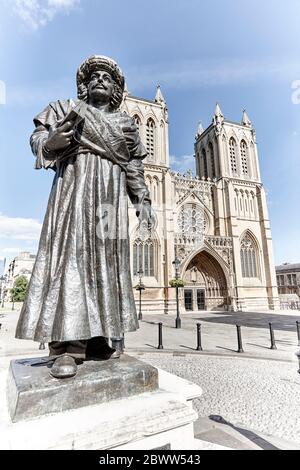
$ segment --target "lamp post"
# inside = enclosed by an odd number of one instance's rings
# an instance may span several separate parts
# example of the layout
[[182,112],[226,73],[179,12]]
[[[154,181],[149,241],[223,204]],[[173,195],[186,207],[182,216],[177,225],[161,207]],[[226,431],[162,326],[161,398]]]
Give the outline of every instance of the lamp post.
[[297,359],[298,357],[299,367],[298,372],[300,375],[300,351],[296,353]]
[[0,283],[1,291],[0,299],[1,307],[3,307],[3,298],[4,290],[3,279],[4,278],[0,279]]
[[[176,314],[175,327],[177,328],[181,328],[181,322],[179,308],[179,292],[178,281],[176,284]],[[177,256],[177,254],[175,254],[175,258],[173,262],[172,263],[175,267],[175,278],[177,282],[179,278],[179,269],[180,261]]]
[[3,287],[2,290],[2,298],[1,307],[4,308],[5,304],[4,306],[4,302],[6,291]]
[[141,320],[142,320],[142,309],[141,305],[142,297],[142,290],[145,290],[145,287],[142,282],[143,270],[139,270],[137,273],[139,276],[139,283],[136,287],[136,291],[137,289],[139,292],[139,310],[138,319]]
[[3,309],[4,307],[5,298],[7,290],[5,286],[6,286],[7,280],[7,274],[5,274],[2,278],[2,286],[1,295],[2,299],[1,306]]

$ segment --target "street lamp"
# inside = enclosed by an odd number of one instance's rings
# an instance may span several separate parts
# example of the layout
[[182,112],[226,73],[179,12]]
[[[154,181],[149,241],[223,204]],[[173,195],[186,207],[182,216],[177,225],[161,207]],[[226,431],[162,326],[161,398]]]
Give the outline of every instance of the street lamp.
[[4,303],[6,292],[6,291],[3,287],[2,290],[2,299],[1,306],[3,309],[5,305]]
[[[177,283],[176,281],[176,307],[177,311],[176,314],[175,327],[177,328],[181,328],[181,322],[179,308],[179,291],[178,282]],[[180,261],[178,258],[176,254],[175,255],[175,259],[172,263],[175,267],[175,279],[178,281],[179,277],[179,271]]]
[[4,304],[5,288],[5,276],[3,276],[0,278],[0,282],[1,294],[0,299],[1,307],[4,308]]
[[142,320],[142,309],[141,305],[142,297],[142,290],[145,290],[145,287],[142,282],[143,270],[139,270],[137,273],[139,276],[139,283],[136,287],[136,291],[137,289],[139,292],[139,312],[138,319],[141,320]]

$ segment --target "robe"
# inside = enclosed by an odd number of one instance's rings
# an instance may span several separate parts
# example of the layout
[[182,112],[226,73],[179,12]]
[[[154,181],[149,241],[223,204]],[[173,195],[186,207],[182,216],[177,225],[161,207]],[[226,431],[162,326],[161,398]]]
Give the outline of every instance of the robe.
[[[128,234],[128,195],[133,203],[140,206],[150,202],[149,192],[144,179],[143,160],[146,154],[133,119],[123,112],[104,112],[82,102],[69,100],[53,102],[33,120],[36,128],[31,137],[31,146],[36,158],[36,168],[54,168],[55,174],[40,238],[37,256],[16,331],[16,337],[41,342],[83,340],[98,336],[119,337],[129,331],[135,331],[138,327],[130,270],[130,242]],[[85,105],[84,119],[76,128],[75,137],[68,148],[49,157],[43,147],[50,128],[65,117],[79,103]]]

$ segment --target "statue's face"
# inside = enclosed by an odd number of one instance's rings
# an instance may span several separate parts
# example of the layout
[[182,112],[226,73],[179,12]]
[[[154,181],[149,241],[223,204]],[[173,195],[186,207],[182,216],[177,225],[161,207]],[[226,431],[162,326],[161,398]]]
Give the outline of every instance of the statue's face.
[[99,70],[92,73],[88,87],[88,91],[89,101],[96,102],[109,103],[114,89],[114,82],[112,76],[106,71]]

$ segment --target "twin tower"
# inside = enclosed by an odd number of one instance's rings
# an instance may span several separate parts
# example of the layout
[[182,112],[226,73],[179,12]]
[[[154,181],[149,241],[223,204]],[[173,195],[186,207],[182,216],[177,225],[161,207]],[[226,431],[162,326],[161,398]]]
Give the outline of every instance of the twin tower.
[[170,288],[170,280],[175,277],[175,259],[178,266],[177,274],[185,282],[181,292],[181,310],[187,312],[202,310],[254,310],[270,308],[277,309],[279,304],[273,255],[272,240],[265,193],[260,176],[255,130],[245,110],[240,123],[227,120],[217,103],[211,125],[205,129],[199,124],[194,142],[195,171],[187,170],[184,175],[170,169],[167,104],[158,85],[154,101],[133,96],[125,91],[122,109],[134,118],[142,140],[149,153],[145,162],[145,178],[151,193],[155,215],[155,226],[150,234],[143,233],[137,222],[133,206],[129,209],[130,219],[131,257],[133,281],[135,286],[141,277],[146,287],[143,297],[143,312],[169,312],[175,310],[174,289]]

